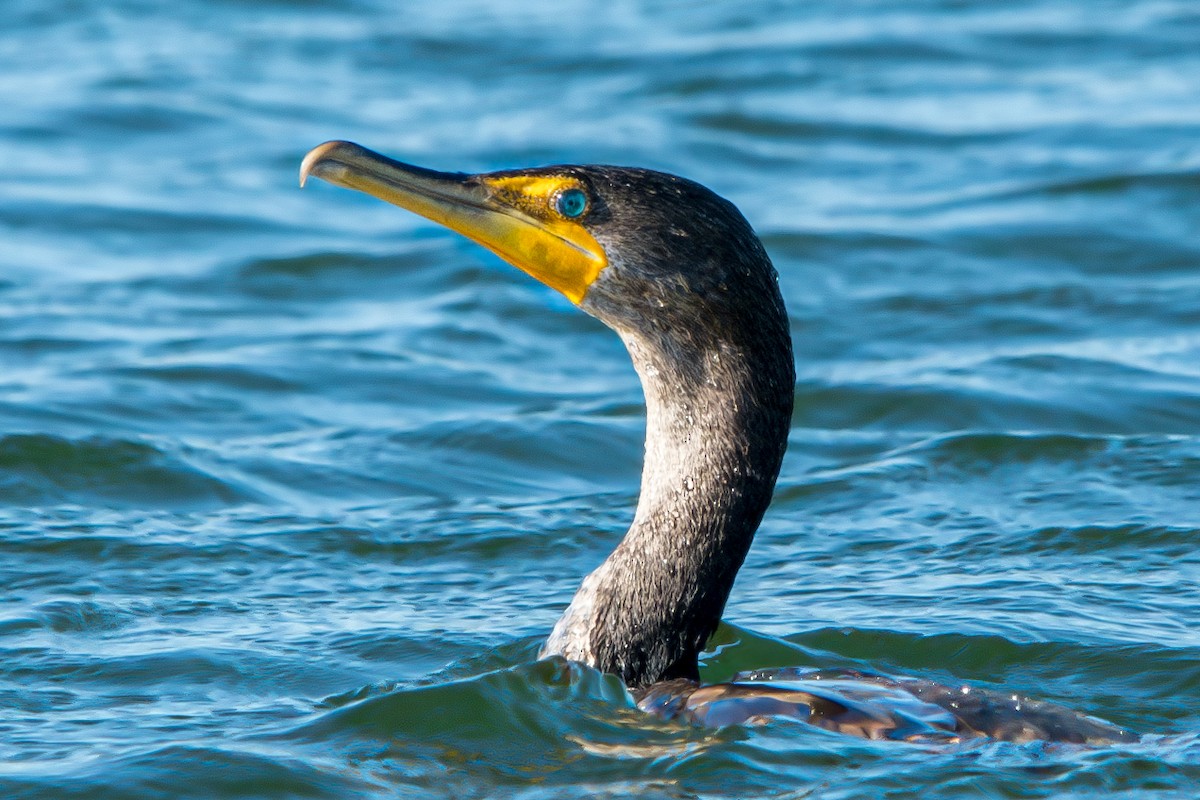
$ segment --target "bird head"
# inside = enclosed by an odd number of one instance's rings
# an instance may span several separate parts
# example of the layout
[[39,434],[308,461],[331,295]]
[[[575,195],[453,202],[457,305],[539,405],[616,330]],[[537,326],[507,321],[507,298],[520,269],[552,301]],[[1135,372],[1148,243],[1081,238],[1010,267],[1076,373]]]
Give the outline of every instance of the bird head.
[[697,183],[664,173],[625,167],[568,165],[477,174],[439,172],[401,163],[350,142],[331,141],[314,148],[302,162],[301,184],[309,175],[364,192],[438,222],[489,249],[619,331],[680,324],[680,320],[729,317],[763,281],[774,284],[775,273],[751,227],[733,205]]

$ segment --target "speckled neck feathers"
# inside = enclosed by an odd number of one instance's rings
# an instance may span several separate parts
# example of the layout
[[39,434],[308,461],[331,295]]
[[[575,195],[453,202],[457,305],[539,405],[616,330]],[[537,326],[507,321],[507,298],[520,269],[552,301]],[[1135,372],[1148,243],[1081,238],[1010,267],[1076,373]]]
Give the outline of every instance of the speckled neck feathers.
[[688,181],[666,185],[660,191],[689,207],[689,226],[672,230],[669,249],[645,234],[625,239],[610,233],[606,245],[613,261],[582,307],[614,328],[624,340],[644,388],[647,412],[646,456],[637,511],[628,533],[607,560],[587,577],[544,647],[542,655],[559,654],[621,676],[633,688],[668,678],[698,678],[697,657],[719,622],[729,593],[771,496],[785,449],[793,402],[794,370],[787,320],[773,267],[749,226],[732,205]]

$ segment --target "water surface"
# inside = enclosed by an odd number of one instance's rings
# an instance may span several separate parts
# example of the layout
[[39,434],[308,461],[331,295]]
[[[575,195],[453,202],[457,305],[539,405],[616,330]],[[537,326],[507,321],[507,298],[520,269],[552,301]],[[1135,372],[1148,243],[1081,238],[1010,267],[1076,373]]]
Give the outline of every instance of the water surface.
[[[9,0],[0,32],[0,242],[0,790],[4,798],[765,797],[1192,797],[1200,783],[1200,360],[1200,10],[1189,0],[753,4],[444,2],[417,10],[372,0],[220,2]],[[851,740],[787,721],[706,731],[637,714],[614,679],[534,655],[582,576],[620,539],[636,499],[643,427],[641,393],[618,339],[561,298],[473,245],[377,201],[322,184],[298,191],[295,170],[309,146],[341,137],[434,169],[473,170],[580,161],[643,165],[691,176],[738,203],[762,236],[779,270],[798,352],[797,409],[780,487],[703,668],[709,680],[775,664],[851,667],[1008,689],[1060,702],[1147,734],[1140,745],[1090,749],[977,742],[949,749]]]

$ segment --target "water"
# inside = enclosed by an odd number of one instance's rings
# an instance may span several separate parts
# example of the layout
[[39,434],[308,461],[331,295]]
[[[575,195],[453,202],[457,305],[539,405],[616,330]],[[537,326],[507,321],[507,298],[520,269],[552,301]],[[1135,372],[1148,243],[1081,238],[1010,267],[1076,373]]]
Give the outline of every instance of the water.
[[[8,798],[1193,797],[1200,786],[1200,368],[1200,12],[1190,0],[736,4],[443,2],[427,9],[367,0],[220,2],[7,0],[0,37],[0,586],[0,796]],[[309,146],[344,137],[414,163],[459,171],[590,160],[656,167],[691,176],[734,200],[758,228],[780,271],[798,352],[797,410],[779,491],[704,666],[708,680],[773,665],[847,666],[999,687],[1061,702],[1148,734],[1143,744],[1096,749],[978,742],[950,749],[852,740],[789,722],[711,730],[661,723],[634,711],[613,679],[534,655],[578,581],[621,537],[636,496],[642,431],[641,393],[618,340],[567,302],[469,243],[373,199],[320,184],[298,191],[295,170]]]

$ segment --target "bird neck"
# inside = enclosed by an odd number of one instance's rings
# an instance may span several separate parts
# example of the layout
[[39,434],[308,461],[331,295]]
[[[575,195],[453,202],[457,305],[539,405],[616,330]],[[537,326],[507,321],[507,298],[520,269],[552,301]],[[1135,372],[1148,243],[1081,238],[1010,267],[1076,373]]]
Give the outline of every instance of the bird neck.
[[742,341],[688,337],[686,342],[655,337],[653,333],[620,331],[642,382],[647,408],[646,452],[637,511],[628,533],[608,558],[586,578],[543,649],[542,656],[558,654],[619,675],[633,688],[672,678],[698,679],[698,656],[718,624],[736,576],[770,500],[785,449],[793,402],[794,369],[786,319],[781,313],[741,335]]

